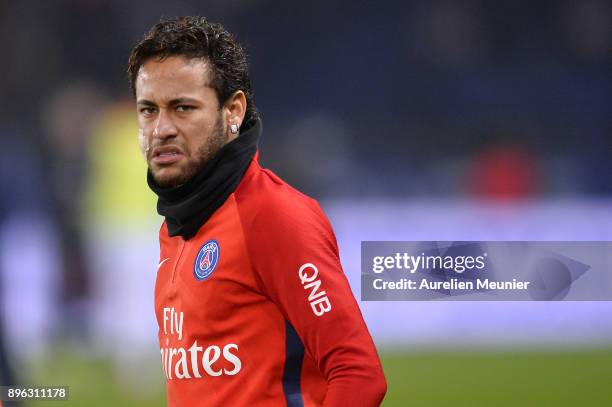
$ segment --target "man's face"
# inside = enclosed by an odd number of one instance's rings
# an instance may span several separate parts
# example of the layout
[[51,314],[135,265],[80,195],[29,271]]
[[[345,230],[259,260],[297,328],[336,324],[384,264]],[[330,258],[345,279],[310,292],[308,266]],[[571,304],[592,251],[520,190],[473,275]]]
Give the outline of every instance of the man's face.
[[208,85],[210,76],[209,65],[204,59],[189,59],[182,57],[169,57],[161,61],[154,59],[145,62],[139,71],[136,82],[136,95],[141,141],[149,168],[157,185],[164,187],[171,187],[183,184],[192,178],[213,155],[225,144],[229,141],[228,133],[214,89]]

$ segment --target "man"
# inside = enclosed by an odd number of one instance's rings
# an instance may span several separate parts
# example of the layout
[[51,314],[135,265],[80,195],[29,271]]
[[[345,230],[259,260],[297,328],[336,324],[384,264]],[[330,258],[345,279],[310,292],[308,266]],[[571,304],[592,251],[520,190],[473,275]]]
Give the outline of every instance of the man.
[[155,303],[163,368],[166,376],[168,404],[174,406],[378,406],[384,396],[386,385],[377,353],[340,265],[336,241],[330,225],[316,201],[296,191],[258,163],[257,145],[262,125],[254,104],[244,50],[222,26],[198,17],[185,17],[159,22],[131,52],[128,71],[137,104],[141,145],[148,164],[148,184],[158,196],[158,212],[166,218],[160,230],[160,255],[155,292]]

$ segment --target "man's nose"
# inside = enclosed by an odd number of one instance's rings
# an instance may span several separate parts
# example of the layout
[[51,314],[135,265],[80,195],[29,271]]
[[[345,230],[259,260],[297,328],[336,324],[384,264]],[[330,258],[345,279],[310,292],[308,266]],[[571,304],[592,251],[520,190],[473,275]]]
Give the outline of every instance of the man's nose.
[[153,131],[153,137],[162,138],[174,137],[177,133],[177,129],[170,115],[167,111],[162,109],[159,113]]

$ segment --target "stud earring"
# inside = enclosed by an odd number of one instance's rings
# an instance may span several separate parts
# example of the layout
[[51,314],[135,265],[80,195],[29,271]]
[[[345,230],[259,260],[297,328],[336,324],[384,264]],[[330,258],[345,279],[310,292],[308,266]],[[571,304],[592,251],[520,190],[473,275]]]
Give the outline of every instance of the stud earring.
[[232,134],[237,134],[239,128],[237,124],[231,124],[230,126],[230,130]]

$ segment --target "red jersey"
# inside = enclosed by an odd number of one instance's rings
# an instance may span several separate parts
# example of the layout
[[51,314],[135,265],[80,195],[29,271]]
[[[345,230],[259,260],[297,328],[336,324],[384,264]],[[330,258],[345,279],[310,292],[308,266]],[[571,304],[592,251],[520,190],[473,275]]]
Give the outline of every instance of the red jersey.
[[340,264],[337,244],[331,226],[317,202],[293,189],[272,173],[259,167],[256,154],[237,188],[191,239],[185,241],[181,236],[169,237],[165,221],[160,230],[161,251],[155,290],[155,305],[162,361],[167,384],[168,406],[378,406],[384,396],[386,385],[377,353]]

